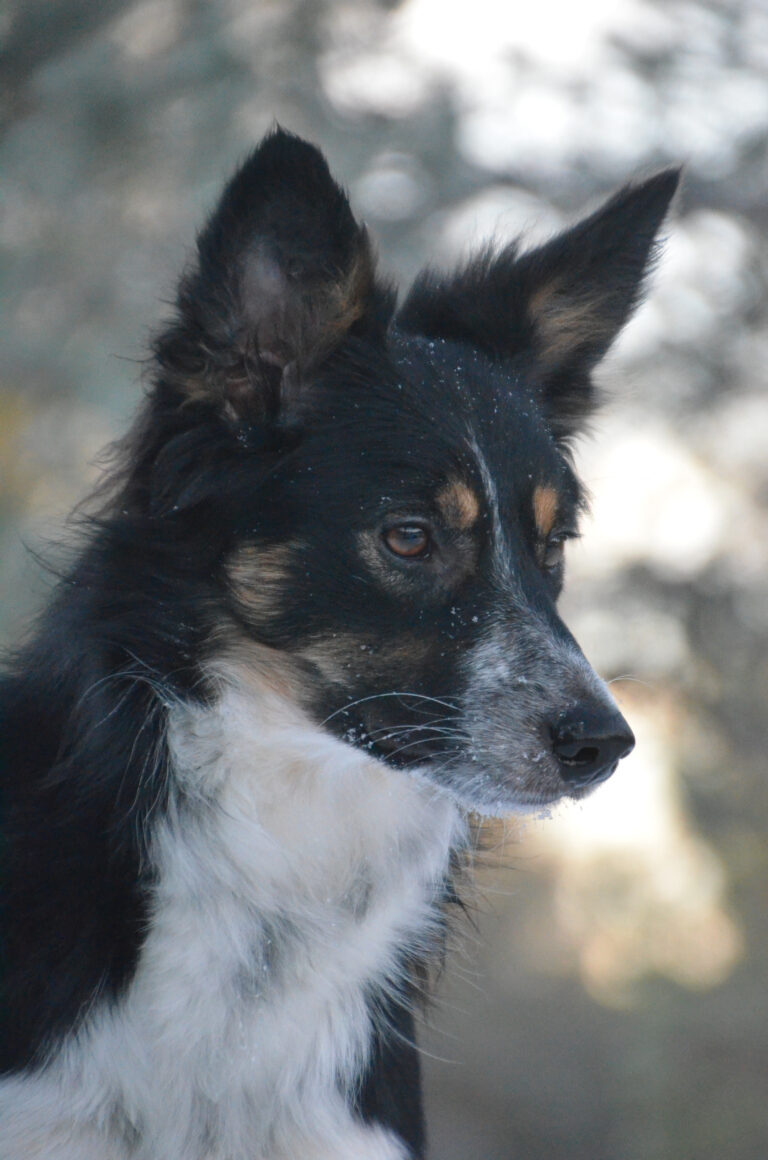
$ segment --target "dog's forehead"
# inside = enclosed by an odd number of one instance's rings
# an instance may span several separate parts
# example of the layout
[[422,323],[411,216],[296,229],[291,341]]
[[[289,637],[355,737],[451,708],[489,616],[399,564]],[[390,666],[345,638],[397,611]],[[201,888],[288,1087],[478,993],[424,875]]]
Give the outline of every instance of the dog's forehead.
[[576,481],[549,428],[524,369],[496,363],[471,347],[438,339],[399,336],[393,344],[392,355],[398,375],[410,393],[418,395],[420,407],[429,430],[452,450],[455,461],[466,468],[449,482],[443,494],[446,505],[453,509],[455,518],[468,518],[479,503],[485,508],[489,502],[498,507],[502,518],[524,502],[533,506],[537,526],[553,525],[555,511],[571,499]]

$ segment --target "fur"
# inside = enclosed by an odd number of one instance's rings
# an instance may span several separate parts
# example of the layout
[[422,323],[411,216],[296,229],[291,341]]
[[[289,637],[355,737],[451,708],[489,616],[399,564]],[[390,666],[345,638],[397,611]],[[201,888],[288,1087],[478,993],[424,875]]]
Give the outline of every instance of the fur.
[[423,274],[397,314],[393,291],[377,274],[369,241],[316,148],[276,129],[235,174],[198,241],[197,258],[180,282],[176,316],[156,340],[153,385],[86,532],[85,542],[27,643],[11,658],[1,685],[2,1032],[0,1036],[0,1156],[8,1160],[400,1160],[426,1154],[413,1019],[416,994],[442,948],[446,908],[468,848],[468,815],[545,808],[564,796],[581,797],[609,775],[632,744],[631,732],[556,613],[566,542],[585,503],[568,448],[596,403],[589,374],[637,303],[678,175],[669,171],[620,192],[599,211],[536,252],[489,251],[453,275]]

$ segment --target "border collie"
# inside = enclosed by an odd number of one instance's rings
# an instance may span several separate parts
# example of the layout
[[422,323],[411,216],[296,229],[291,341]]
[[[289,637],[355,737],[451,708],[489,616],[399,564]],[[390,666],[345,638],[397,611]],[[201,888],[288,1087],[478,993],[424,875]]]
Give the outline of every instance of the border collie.
[[636,306],[679,175],[669,170],[621,190],[593,214],[538,249],[489,248],[452,274],[422,273],[398,310],[392,288],[377,274],[369,241],[317,148],[278,129],[267,136],[227,185],[180,283],[174,317],[155,341],[151,388],[71,565],[31,637],[12,658],[0,685],[1,942],[0,1155],[5,1160],[398,1160],[426,1154],[412,1008],[441,946],[446,908],[468,846],[468,817],[546,808],[562,797],[580,799],[613,771],[633,744],[631,731],[556,613],[566,541],[575,536],[585,500],[569,449],[596,404],[590,374]]

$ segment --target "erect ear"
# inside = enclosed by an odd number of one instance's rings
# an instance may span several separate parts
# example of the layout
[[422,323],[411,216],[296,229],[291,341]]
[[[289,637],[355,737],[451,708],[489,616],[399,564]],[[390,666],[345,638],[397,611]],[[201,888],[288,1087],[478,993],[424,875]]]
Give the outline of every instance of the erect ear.
[[190,401],[210,403],[232,417],[259,420],[272,419],[293,402],[305,375],[321,362],[351,332],[375,325],[387,306],[389,293],[376,285],[371,250],[365,230],[355,223],[345,192],[333,181],[323,156],[314,146],[278,128],[267,136],[226,186],[216,209],[198,238],[196,260],[179,283],[177,321],[161,335],[154,346],[164,379]]
[[468,342],[499,360],[526,355],[540,392],[541,402],[556,436],[566,438],[576,432],[595,404],[590,372],[607,351],[641,297],[644,281],[657,251],[656,237],[679,182],[680,171],[669,169],[639,184],[625,186],[590,216],[537,249],[519,255],[516,244],[497,252],[486,251],[453,276],[439,277],[428,271],[416,281],[399,315],[399,325],[410,332]]

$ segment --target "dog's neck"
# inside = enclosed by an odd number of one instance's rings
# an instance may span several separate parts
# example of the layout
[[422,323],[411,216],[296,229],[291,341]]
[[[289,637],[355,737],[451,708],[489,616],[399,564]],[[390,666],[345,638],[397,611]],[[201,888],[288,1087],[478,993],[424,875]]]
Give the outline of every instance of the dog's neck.
[[160,1156],[198,1160],[200,1140],[213,1141],[215,1155],[305,1155],[297,1140],[327,1138],[329,1155],[394,1158],[401,1152],[354,1122],[349,1110],[374,1031],[376,995],[405,993],[408,961],[428,955],[439,939],[442,903],[452,853],[465,842],[465,822],[453,802],[433,787],[348,746],[309,721],[281,689],[242,669],[231,668],[218,674],[218,694],[210,704],[171,706],[168,724],[171,790],[168,809],[148,821],[156,882],[150,925],[134,979],[122,1001],[108,1013],[96,1006],[83,1031],[89,1049],[53,1067],[64,1087],[77,1086],[77,1101],[101,1100],[101,1119],[131,1121]]
[[[137,998],[144,987],[157,1013],[155,1059],[166,1035],[176,1038],[181,1009],[187,1059],[199,1059],[200,1079],[211,1055],[225,1050],[234,1087],[246,1086],[259,1107],[274,1106],[280,1092],[291,1092],[291,1100],[321,1106],[335,1090],[351,1088],[364,1065],[372,1031],[369,998],[378,991],[402,987],[406,962],[434,950],[451,853],[464,839],[464,823],[451,799],[341,742],[310,722],[283,693],[243,670],[227,673],[217,700],[210,708],[180,707],[169,715],[169,744],[178,788],[175,808],[156,829],[154,846],[158,873],[156,919],[133,987]],[[298,1107],[276,1109],[276,1120],[296,1115]],[[212,995],[200,1011],[200,995]]]
[[264,913],[329,906],[349,915],[349,887],[370,879],[372,895],[386,897],[417,882],[422,890],[430,884],[440,893],[444,885],[447,852],[463,841],[464,827],[452,797],[424,779],[393,768],[339,740],[309,719],[284,687],[240,667],[229,666],[218,671],[218,694],[211,705],[179,704],[169,712],[168,741],[176,791],[165,841],[190,840],[189,819],[193,819],[205,841],[222,843],[215,856],[232,870],[223,872],[231,889],[239,878],[243,894]]

